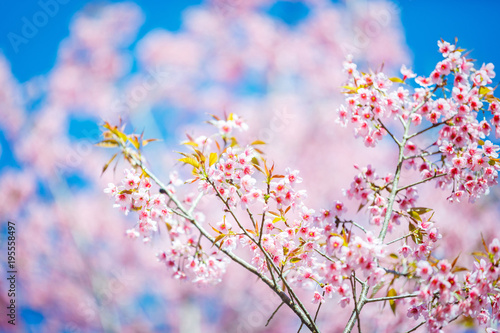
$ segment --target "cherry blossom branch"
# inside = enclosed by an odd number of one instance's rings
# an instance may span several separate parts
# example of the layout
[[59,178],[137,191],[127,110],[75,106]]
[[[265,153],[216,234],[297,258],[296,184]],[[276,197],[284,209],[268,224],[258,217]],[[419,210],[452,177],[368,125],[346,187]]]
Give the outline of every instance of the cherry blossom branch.
[[389,245],[401,240],[406,239],[406,238],[411,236],[414,234],[410,233],[409,234],[402,236],[386,243],[386,245]]
[[265,327],[267,327],[272,319],[273,319],[274,316],[279,310],[284,303],[285,302],[281,302],[279,306],[274,311],[271,315],[267,322],[266,321]]
[[400,177],[402,170],[402,165],[404,158],[404,151],[408,137],[411,119],[409,116],[406,123],[403,123],[404,127],[404,132],[402,141],[399,145],[398,161],[392,187],[391,193],[388,201],[387,210],[382,227],[382,228],[378,237],[382,242],[386,235],[388,229],[388,225],[390,220],[392,216],[393,209],[393,205],[398,191],[398,185]]
[[355,226],[361,230],[365,233],[367,233],[366,229],[362,226],[352,220],[348,220],[342,221],[336,216],[336,220],[335,221],[337,227],[339,223],[340,224],[344,224],[349,223]]
[[202,192],[200,192],[196,199],[193,202],[193,203],[190,208],[188,212],[190,214],[192,214],[200,201],[204,195]]
[[[263,231],[264,223],[265,221],[266,211],[264,211],[262,216],[260,233],[259,236],[258,244],[260,245],[261,243]],[[270,192],[270,179],[268,179],[267,182],[267,194],[264,198],[266,206],[267,204]]]
[[[282,291],[280,287],[263,274],[257,271],[257,269],[242,259],[231,252],[221,248],[220,251],[227,255],[231,259],[250,272],[255,275],[271,288],[294,313],[299,317],[303,324],[307,326],[314,333],[319,332],[318,328],[305,308],[296,295],[290,287],[286,279],[282,278],[285,285],[292,296],[295,300],[295,302]],[[154,181],[166,194],[173,203],[177,206],[180,211],[178,214],[188,220],[213,244],[215,244],[215,240],[197,221],[183,206],[181,202],[173,195],[169,192],[163,182],[154,175],[150,170],[146,168],[141,160],[134,154],[124,151],[134,164],[140,167],[144,173]],[[264,253],[267,258],[267,254],[265,251]]]
[[403,294],[405,295],[400,295],[384,297],[376,298],[368,298],[366,299],[366,303],[377,302],[384,301],[388,301],[393,300],[407,298],[416,297],[419,295],[417,294]]
[[[271,264],[271,267],[275,269],[279,276],[290,293],[292,297],[296,302],[307,318],[309,322],[315,330],[311,330],[314,332],[319,331],[309,313],[303,304],[297,296],[293,290],[284,276],[274,264],[272,260],[266,250],[262,246],[260,242],[261,236],[263,232],[261,227],[260,233],[259,240],[256,244],[264,255],[269,264]],[[215,190],[217,196],[225,205],[227,210],[232,216],[244,234],[255,243],[255,240],[252,238],[241,224],[232,210],[227,200],[224,199],[221,194],[218,190],[214,183],[207,178],[207,180]],[[305,323],[310,329],[312,328]]]
[[[382,267],[386,272],[391,274],[405,277],[409,275],[409,273],[404,273]],[[381,267],[380,265],[379,267]]]
[[432,125],[418,132],[412,134],[407,138],[410,139],[426,132],[427,131],[437,127],[441,125],[445,124],[452,119],[454,118],[452,117],[449,118],[445,120]]
[[353,292],[353,297],[356,313],[356,318],[358,326],[358,332],[361,333],[360,318],[359,318],[360,316],[358,308],[358,305],[356,293],[356,285],[355,280],[353,283],[353,276],[355,279],[355,273],[353,270],[352,275],[349,280],[350,280],[351,285]]
[[350,333],[352,330],[357,320],[358,314],[362,309],[366,302],[366,297],[369,290],[369,285],[365,282],[358,280],[362,285],[362,288],[357,306],[356,305],[351,314],[350,318],[343,332],[346,333]]
[[[320,309],[323,303],[321,302],[320,301],[314,317],[314,322],[316,322]],[[324,290],[322,295],[324,298],[325,293]]]
[[336,262],[334,260],[327,255],[316,249],[315,250],[316,252],[328,260],[332,262]]
[[398,188],[397,190],[398,194],[399,192],[411,187],[413,187],[415,186],[429,181],[446,175],[446,174],[442,173],[444,174],[438,174],[433,176],[411,184]]
[[388,128],[385,125],[382,121],[381,119],[377,118],[377,120],[379,123],[386,131],[398,146],[401,146],[401,144]]
[[443,153],[441,151],[437,151],[435,152],[430,153],[428,152],[424,152],[418,155],[415,155],[404,157],[404,160],[409,160],[417,158],[423,158],[423,157],[435,155]]
[[426,323],[426,321],[422,321],[422,322],[418,324],[418,325],[407,331],[404,333],[410,333],[415,331],[419,328]]

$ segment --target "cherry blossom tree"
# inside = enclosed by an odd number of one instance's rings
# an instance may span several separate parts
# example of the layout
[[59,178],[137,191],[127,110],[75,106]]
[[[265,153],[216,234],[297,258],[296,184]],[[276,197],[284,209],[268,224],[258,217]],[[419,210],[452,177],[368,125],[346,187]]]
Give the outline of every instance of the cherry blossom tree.
[[[120,184],[123,164],[101,176],[101,168],[110,158],[107,151],[95,148],[99,133],[95,124],[105,119],[115,124],[120,117],[135,129],[145,129],[146,136],[163,137],[165,143],[150,143],[143,152],[159,179],[171,181],[181,203],[190,208],[198,193],[196,185],[178,187],[179,179],[192,178],[187,168],[177,168],[172,146],[188,133],[194,138],[212,133],[210,128],[197,124],[206,119],[205,113],[240,115],[250,127],[238,142],[266,141],[267,146],[255,145],[276,163],[274,174],[285,175],[285,164],[299,170],[304,182],[293,186],[298,191],[309,190],[303,201],[320,213],[321,206],[332,212],[349,178],[364,169],[353,170],[347,156],[360,165],[376,164],[378,173],[394,172],[387,161],[395,161],[394,148],[388,140],[379,141],[375,150],[363,150],[364,142],[351,140],[351,131],[335,125],[336,109],[341,104],[340,87],[345,79],[342,62],[346,53],[352,53],[364,68],[377,67],[384,61],[387,71],[409,61],[396,6],[385,1],[365,4],[333,5],[329,1],[313,0],[305,2],[309,9],[308,16],[291,27],[266,12],[274,1],[212,1],[185,10],[182,27],[174,32],[158,29],[138,39],[137,32],[145,17],[136,5],[129,3],[90,7],[77,14],[71,23],[69,36],[60,44],[55,66],[46,74],[21,83],[12,75],[8,59],[0,55],[0,126],[3,156],[16,161],[0,170],[0,215],[19,224],[19,299],[20,329],[51,332],[114,331],[196,331],[277,332],[297,330],[301,319],[287,306],[282,306],[266,327],[266,323],[283,299],[264,284],[250,278],[246,269],[231,265],[224,275],[222,284],[200,288],[168,278],[172,273],[156,260],[155,255],[167,249],[163,225],[146,246],[126,239],[125,230],[132,229],[137,219],[135,213],[125,217],[111,206],[102,189],[110,182]],[[454,258],[462,250],[456,265],[473,267],[466,254],[482,248],[479,224],[488,244],[495,228],[495,192],[471,205],[464,203],[450,207],[440,193],[424,183],[420,185],[418,199],[422,206],[431,207],[443,238],[433,253],[440,258]],[[343,309],[317,289],[326,302],[312,303],[314,296],[309,280],[303,280],[295,291],[310,315],[314,316],[318,303],[323,305],[315,321],[321,330],[335,332],[343,329],[351,313],[353,300]],[[411,323],[406,318],[408,306],[394,306],[397,316],[380,316],[380,302],[363,307],[361,324],[366,332],[375,326],[381,331],[392,332]],[[222,232],[223,212],[215,207],[207,194],[196,204],[207,222]],[[357,199],[342,202],[350,215],[360,207]],[[251,190],[266,177],[254,170],[255,185],[250,179],[245,184]],[[402,172],[400,179],[408,183],[418,181],[418,175]],[[244,259],[250,261],[252,253],[244,249],[235,249]],[[237,224],[227,215],[228,230],[236,230]],[[235,213],[245,224],[248,217],[238,208]],[[247,206],[253,209],[263,204],[257,198]],[[418,137],[426,144],[431,143],[424,134]],[[167,175],[176,167],[180,175]],[[213,229],[207,228],[210,235],[218,237]],[[202,249],[210,248],[205,238]],[[330,320],[333,312],[338,320]]]
[[[390,78],[382,72],[360,72],[350,56],[343,65],[349,80],[343,87],[347,103],[338,110],[338,122],[345,127],[349,123],[367,147],[376,147],[378,142],[388,137],[394,142],[398,157],[393,173],[378,175],[372,165],[356,168],[360,172],[345,192],[346,197],[359,203],[358,213],[367,211],[369,226],[355,217],[347,219],[345,204],[337,200],[332,207],[325,209],[308,207],[304,201],[308,193],[299,187],[302,182],[299,171],[287,168],[279,173],[258,147],[265,143],[259,140],[240,145],[235,131],[246,131],[248,126],[240,117],[232,113],[221,119],[214,115],[211,123],[217,130],[216,134],[189,138],[184,144],[191,147],[192,152],[181,154],[180,162],[192,167],[192,178],[185,182],[197,185],[199,194],[180,200],[176,189],[181,183],[175,174],[171,174],[169,183],[163,183],[147,166],[141,148],[150,142],[141,135],[124,133],[123,128],[105,123],[104,139],[99,145],[117,148],[130,165],[120,185],[110,183],[104,191],[114,198],[115,206],[127,214],[136,210],[139,222],[126,232],[130,238],[140,238],[147,243],[161,230],[168,235],[168,248],[157,255],[173,272],[173,277],[200,285],[221,283],[230,260],[238,264],[254,275],[280,297],[281,303],[270,316],[269,322],[284,304],[300,318],[301,324],[313,332],[321,331],[316,319],[324,302],[337,295],[339,306],[353,308],[343,332],[351,332],[357,323],[360,332],[362,311],[369,303],[388,302],[395,313],[397,307],[406,306],[412,332],[424,325],[429,332],[440,332],[445,325],[465,316],[494,332],[500,316],[498,281],[500,277],[500,241],[496,237],[487,244],[483,238],[484,251],[473,253],[477,261],[470,269],[456,265],[458,259],[437,259],[432,252],[442,237],[432,209],[418,206],[418,185],[435,180],[436,187],[451,192],[447,201],[474,200],[489,192],[489,187],[497,184],[499,147],[487,139],[492,131],[500,135],[500,100],[493,95],[492,80],[495,76],[494,67],[491,63],[477,68],[456,45],[438,40],[439,52],[444,56],[429,76],[418,76],[403,65],[401,69],[402,78]],[[205,195],[215,199],[223,216],[219,221],[208,220],[196,206]],[[417,171],[420,179],[410,184],[401,185],[401,176],[406,165],[408,172]],[[318,305],[312,312],[303,304],[307,301],[296,293],[299,288],[310,291],[310,303]],[[417,140],[425,133],[439,128],[431,145],[422,145]],[[245,260],[240,253],[244,250],[251,252],[250,259]],[[118,153],[104,166],[104,172]],[[408,84],[413,78],[416,86]]]

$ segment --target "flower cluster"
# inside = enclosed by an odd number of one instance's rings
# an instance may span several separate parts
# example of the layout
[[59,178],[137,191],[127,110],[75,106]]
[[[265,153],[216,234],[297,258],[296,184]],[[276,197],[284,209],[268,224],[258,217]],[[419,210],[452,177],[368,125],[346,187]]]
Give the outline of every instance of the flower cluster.
[[[209,253],[203,252],[192,226],[184,218],[176,216],[172,209],[168,207],[167,195],[163,193],[152,194],[152,186],[150,178],[141,174],[133,169],[126,169],[122,184],[117,186],[111,182],[104,191],[115,199],[115,206],[127,214],[131,211],[136,211],[139,219],[135,227],[127,230],[126,235],[131,238],[142,237],[144,242],[150,242],[154,234],[158,232],[160,226],[165,225],[171,241],[171,246],[169,250],[157,254],[158,260],[164,263],[174,271],[174,277],[181,279],[192,277],[193,283],[204,284],[212,284],[220,282],[228,262],[227,258],[221,258],[217,251]],[[175,172],[170,177],[170,181],[165,190],[172,195],[176,193],[175,187],[182,183]],[[197,213],[198,220],[204,220],[203,214]]]
[[[360,73],[350,59],[344,64],[350,80],[346,86],[347,106],[339,108],[339,122],[354,124],[355,134],[371,147],[388,134],[397,145],[399,153],[395,172],[380,177],[371,165],[355,168],[359,171],[351,185],[344,193],[348,199],[357,200],[369,216],[366,224],[345,219],[346,206],[340,201],[335,201],[329,209],[314,210],[306,204],[307,192],[298,186],[302,181],[298,171],[287,167],[282,174],[275,172],[256,145],[262,145],[262,140],[243,147],[233,135],[233,129],[246,130],[247,124],[234,114],[211,121],[219,132],[209,137],[201,136],[184,143],[192,149],[192,153],[183,153],[179,161],[191,166],[194,177],[189,183],[196,183],[200,194],[195,201],[191,195],[183,202],[191,205],[187,210],[177,198],[174,186],[180,181],[174,176],[168,186],[163,186],[143,165],[138,136],[125,136],[115,127],[105,126],[114,136],[111,142],[122,146],[124,156],[143,171],[127,170],[120,186],[111,185],[105,190],[115,198],[116,206],[126,212],[137,211],[139,219],[136,227],[126,232],[132,237],[143,236],[147,242],[165,224],[171,243],[170,249],[158,254],[158,259],[174,270],[174,276],[203,284],[220,282],[230,258],[258,276],[316,333],[317,327],[293,291],[296,286],[311,291],[311,302],[319,305],[336,294],[342,307],[355,303],[355,309],[345,329],[350,332],[361,308],[367,303],[388,300],[395,312],[395,303],[410,297],[408,315],[417,319],[423,315],[429,332],[436,332],[460,316],[475,318],[481,324],[500,318],[498,283],[500,276],[500,240],[494,239],[481,256],[471,271],[444,260],[434,259],[432,252],[442,237],[429,208],[418,207],[417,185],[435,179],[439,187],[452,189],[451,201],[458,201],[466,192],[472,201],[497,183],[499,146],[486,139],[491,131],[499,104],[488,86],[495,75],[492,65],[484,65],[478,70],[454,45],[441,41],[437,43],[444,58],[429,77],[419,77],[406,67],[401,68],[402,78],[388,78],[382,73]],[[202,196],[217,198],[223,217],[218,222],[207,221],[213,232],[204,229],[204,216],[195,209]],[[404,167],[419,171],[421,180],[405,186],[398,184]],[[422,148],[416,137],[435,128],[438,137],[430,147]],[[403,126],[403,136],[398,139],[391,129],[387,118],[398,118]],[[408,224],[408,231],[401,237],[386,242],[386,234],[400,229]],[[477,120],[478,112],[493,112],[493,122]],[[368,289],[374,295],[387,286],[387,297],[368,299]],[[152,195],[150,179],[155,179],[163,192]],[[395,279],[404,278],[403,293],[397,296]],[[411,91],[402,85],[412,78],[418,86]],[[363,226],[368,224],[381,230],[377,237]],[[246,250],[252,258],[247,262],[238,256]],[[203,250],[203,236],[210,242],[211,250]],[[361,293],[355,292],[356,283],[361,285]],[[429,127],[418,130],[425,120]],[[128,150],[128,141],[136,148]]]
[[[118,208],[123,211],[126,215],[131,211],[137,211],[139,216],[139,220],[135,228],[127,230],[127,235],[132,238],[136,238],[142,236],[145,242],[149,241],[153,233],[157,231],[159,223],[166,223],[170,221],[172,217],[172,212],[166,205],[166,196],[160,193],[156,194],[151,194],[151,189],[152,185],[148,177],[143,177],[133,169],[126,169],[125,176],[122,180],[122,185],[117,186],[110,182],[104,192],[112,196],[115,200],[114,207]],[[174,191],[173,187],[169,184],[169,190]]]
[[[440,177],[436,186],[443,188],[452,188],[451,201],[458,201],[466,194],[472,202],[481,195],[488,193],[490,187],[497,184],[499,166],[498,153],[500,147],[485,139],[491,133],[493,126],[498,137],[500,133],[500,101],[492,95],[493,88],[488,87],[495,75],[493,64],[482,65],[480,69],[474,68],[474,64],[456,46],[440,40],[437,46],[445,59],[438,63],[429,77],[418,77],[410,70],[403,66],[400,70],[404,78],[388,78],[384,73],[360,73],[350,58],[343,66],[350,77],[346,87],[346,106],[341,106],[338,111],[339,117],[338,121],[343,125],[350,123],[354,126],[356,136],[362,137],[367,146],[374,147],[377,141],[390,132],[383,122],[386,118],[399,118],[408,130],[411,125],[418,127],[424,119],[430,122],[430,127],[412,134],[406,133],[403,139],[406,164],[420,171],[422,179]],[[437,126],[441,126],[436,143],[423,149],[409,139]],[[416,87],[412,89],[405,88],[407,79],[415,78]],[[486,114],[491,113],[490,121],[484,115],[482,120],[478,120],[479,113]],[[428,156],[440,155],[438,161],[431,161]],[[445,93],[451,89],[451,96]],[[398,86],[393,88],[395,82]]]
[[477,254],[487,257],[476,261],[472,271],[466,273],[461,282],[459,276],[461,269],[456,267],[444,259],[432,265],[427,261],[419,261],[417,265],[416,274],[420,280],[416,292],[418,296],[409,302],[408,316],[417,319],[421,316],[425,318],[429,332],[441,332],[441,328],[462,315],[477,319],[480,325],[486,325],[491,319],[496,321],[500,320],[500,296],[498,292],[498,281],[500,277],[500,242],[497,238],[490,243],[487,254],[481,253]]

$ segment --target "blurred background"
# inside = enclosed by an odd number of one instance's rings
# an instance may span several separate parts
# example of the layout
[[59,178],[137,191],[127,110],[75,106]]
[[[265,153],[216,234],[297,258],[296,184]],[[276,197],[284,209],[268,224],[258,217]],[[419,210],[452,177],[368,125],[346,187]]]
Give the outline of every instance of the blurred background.
[[[343,102],[338,89],[343,83],[342,60],[350,53],[365,70],[381,68],[396,76],[403,63],[420,75],[428,75],[442,56],[437,51],[437,40],[458,41],[480,63],[500,63],[500,38],[495,17],[500,13],[499,1],[338,1],[318,0],[296,1],[248,0],[176,1],[90,1],[42,0],[0,3],[0,186],[1,260],[5,269],[7,221],[16,221],[17,305],[17,326],[13,329],[1,315],[0,332],[295,332],[299,325],[292,312],[282,308],[268,327],[263,327],[279,301],[262,286],[233,265],[223,283],[213,288],[200,289],[170,278],[171,272],[156,261],[155,253],[167,245],[160,238],[147,245],[126,238],[124,231],[134,225],[134,216],[126,217],[112,208],[112,202],[102,191],[108,182],[119,182],[125,163],[101,176],[102,167],[112,155],[111,151],[94,146],[100,135],[99,125],[104,121],[116,122],[122,118],[130,129],[163,140],[146,146],[145,153],[153,170],[164,179],[179,165],[175,163],[177,145],[187,134],[199,135],[211,130],[202,123],[211,114],[237,113],[245,118],[250,126],[248,138],[266,141],[265,153],[282,170],[289,166],[300,170],[308,193],[307,206],[317,209],[331,205],[334,200],[342,199],[342,188],[347,188],[356,172],[352,164],[373,164],[381,173],[393,172],[394,153],[390,141],[373,151],[353,139],[352,131],[335,124],[337,107]],[[454,258],[459,252],[468,253],[480,245],[481,233],[491,238],[498,227],[498,189],[476,203],[450,206],[445,199],[449,193],[435,192],[431,186],[420,191],[421,204],[436,208],[436,218],[445,238],[436,255]],[[392,332],[405,328],[406,310],[399,309],[399,316],[380,316],[380,307],[367,310],[363,322],[367,331]],[[339,332],[347,317],[333,301],[320,313],[320,327],[326,332]],[[0,307],[4,310],[8,301],[5,280],[1,276]],[[476,330],[457,323],[449,332]],[[210,215],[210,203],[203,201],[200,206]],[[181,195],[189,196],[197,188],[187,187]]]

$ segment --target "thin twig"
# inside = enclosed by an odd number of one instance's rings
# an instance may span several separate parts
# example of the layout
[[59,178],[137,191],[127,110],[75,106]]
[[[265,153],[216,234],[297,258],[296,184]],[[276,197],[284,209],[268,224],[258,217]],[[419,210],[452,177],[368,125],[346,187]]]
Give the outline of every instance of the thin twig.
[[360,295],[357,308],[356,306],[355,308],[352,312],[349,320],[344,330],[344,333],[350,333],[352,330],[356,322],[358,317],[357,315],[361,310],[365,304],[366,302],[366,296],[369,290],[369,286],[367,283],[359,281],[362,285],[362,289]]
[[284,303],[285,302],[281,302],[279,306],[277,308],[272,314],[265,325],[265,327],[267,327],[274,316],[278,311]]
[[384,301],[388,301],[393,300],[407,298],[416,297],[419,295],[417,294],[404,294],[402,295],[390,296],[386,297],[374,298],[368,298],[366,299],[366,303],[377,302]]
[[386,245],[389,245],[401,240],[402,240],[413,235],[413,233],[409,233],[409,234],[402,236],[391,241],[386,243]]
[[316,249],[315,250],[316,252],[328,260],[332,262],[335,262],[335,260],[331,258],[327,255]]
[[408,136],[408,139],[410,139],[421,134],[426,132],[427,131],[437,127],[446,123],[452,119],[454,118],[452,117],[451,117],[447,119],[438,123],[434,124],[433,125],[418,132],[412,134]]
[[416,182],[415,183],[404,186],[397,189],[397,193],[408,188],[421,184],[434,179],[447,175],[443,173],[443,174],[434,175],[434,176],[424,179],[420,181]]
[[[320,301],[316,312],[314,318],[314,322],[316,323],[317,318],[321,307],[323,303],[321,302]],[[324,290],[322,295],[324,298],[325,293]]]
[[393,270],[392,270],[382,267],[386,272],[394,275],[403,276],[407,276],[410,274],[408,273],[404,273]]
[[203,192],[199,193],[199,194],[197,198],[196,198],[188,211],[189,214],[191,215],[203,196],[204,196]]
[[408,160],[418,158],[423,158],[423,157],[435,155],[443,153],[441,151],[437,151],[435,152],[431,152],[433,153],[428,152],[424,152],[420,154],[416,155],[415,155],[404,157],[404,160]]
[[360,229],[361,230],[365,233],[367,233],[366,229],[362,226],[352,220],[343,220],[345,221],[340,220],[336,215],[336,219],[335,222],[337,227],[339,223],[340,224],[344,224],[348,223],[353,225]]
[[356,291],[356,285],[355,280],[353,283],[353,277],[355,277],[355,273],[354,271],[352,272],[353,276],[352,275],[350,279],[351,286],[353,290],[353,298],[356,312],[356,316],[358,327],[358,332],[361,333],[360,318],[360,316],[358,306]]
[[418,324],[418,325],[411,329],[405,332],[406,333],[414,332],[415,331],[420,327],[426,323],[426,321],[422,321],[422,322]]
[[380,124],[387,132],[397,145],[400,146],[400,142],[397,139],[392,133],[385,125],[382,121],[381,119],[377,119]]

